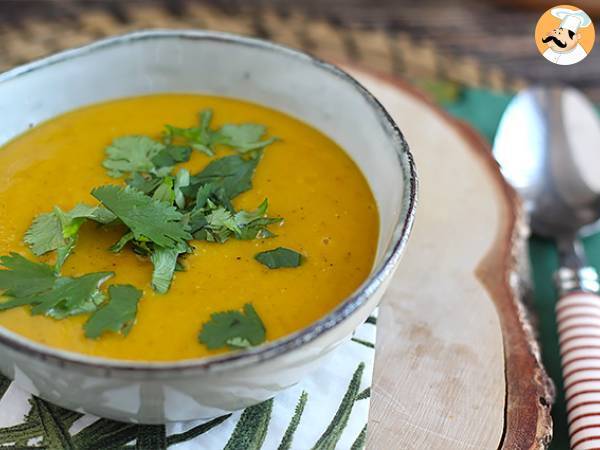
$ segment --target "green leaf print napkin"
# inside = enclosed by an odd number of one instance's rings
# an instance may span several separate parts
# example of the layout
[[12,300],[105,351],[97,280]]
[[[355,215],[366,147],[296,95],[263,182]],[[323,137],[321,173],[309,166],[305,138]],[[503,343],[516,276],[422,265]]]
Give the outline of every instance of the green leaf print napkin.
[[209,421],[150,426],[122,423],[69,411],[32,396],[0,375],[0,447],[60,449],[140,449],[157,450],[161,449],[252,450],[264,449],[331,450],[335,449],[356,450],[364,448],[366,436],[375,342],[376,318],[372,316],[356,330],[352,339],[340,346],[323,366],[296,386],[267,401],[239,412],[219,417]]

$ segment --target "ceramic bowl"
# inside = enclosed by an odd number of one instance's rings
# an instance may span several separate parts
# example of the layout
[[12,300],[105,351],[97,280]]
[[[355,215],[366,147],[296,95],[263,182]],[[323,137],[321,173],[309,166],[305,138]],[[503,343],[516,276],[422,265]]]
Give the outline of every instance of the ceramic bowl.
[[26,390],[63,407],[117,420],[151,424],[213,417],[264,401],[297,382],[316,367],[365,320],[379,302],[401,258],[413,222],[416,194],[416,176],[412,157],[399,129],[376,99],[351,77],[339,69],[302,53],[264,41],[215,32],[155,30],[139,32],[105,40],[31,63],[0,75],[0,145],[39,123],[60,114],[89,104],[118,98],[165,92],[207,93],[238,98],[268,106],[293,116],[321,130],[344,148],[359,166],[368,180],[377,202],[380,216],[380,233],[376,261],[368,279],[333,311],[310,326],[286,337],[252,349],[208,358],[162,363],[120,361],[86,356],[43,346],[0,328],[0,370]]

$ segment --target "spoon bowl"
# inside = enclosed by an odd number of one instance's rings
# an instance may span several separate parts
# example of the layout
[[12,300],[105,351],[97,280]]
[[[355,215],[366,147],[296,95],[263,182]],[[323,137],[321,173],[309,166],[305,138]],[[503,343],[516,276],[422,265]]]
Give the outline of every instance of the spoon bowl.
[[593,105],[578,91],[572,88],[560,87],[547,88],[533,87],[518,94],[509,105],[500,123],[494,145],[494,156],[500,164],[504,176],[520,194],[529,215],[533,232],[546,237],[557,238],[573,236],[581,230],[585,233],[593,232],[598,226],[593,226],[600,218],[600,123]]

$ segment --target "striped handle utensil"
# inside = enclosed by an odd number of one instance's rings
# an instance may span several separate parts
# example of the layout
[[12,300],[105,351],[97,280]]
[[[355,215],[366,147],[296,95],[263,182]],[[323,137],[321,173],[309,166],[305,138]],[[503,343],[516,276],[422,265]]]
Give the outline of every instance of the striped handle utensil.
[[571,450],[583,450],[600,449],[600,295],[598,295],[598,276],[594,268],[586,267],[576,271],[563,268],[556,274],[561,296],[556,308],[562,369],[568,419]]

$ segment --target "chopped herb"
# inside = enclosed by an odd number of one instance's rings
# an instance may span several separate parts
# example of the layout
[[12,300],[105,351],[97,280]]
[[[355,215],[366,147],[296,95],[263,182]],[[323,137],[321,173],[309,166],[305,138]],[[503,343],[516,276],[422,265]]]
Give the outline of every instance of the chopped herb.
[[177,164],[189,161],[192,150],[190,146],[186,146],[166,145],[157,155],[152,158],[153,165],[157,168],[171,167]]
[[278,139],[274,137],[264,140],[260,140],[267,130],[265,126],[254,124],[242,124],[240,125],[224,125],[219,131],[220,139],[220,143],[229,146],[242,153],[244,153],[261,149],[275,142]]
[[94,207],[83,204],[78,204],[70,212],[65,212],[56,206],[51,213],[42,214],[35,219],[25,235],[24,240],[29,246],[33,253],[38,256],[53,251],[57,250],[57,259],[55,270],[59,271],[66,259],[74,248],[80,228],[87,219],[103,224],[107,224],[116,220],[116,216],[103,207]]
[[214,209],[213,205],[216,206],[221,206],[228,210],[233,212],[234,208],[223,187],[220,187],[212,183],[209,183],[201,186],[198,190],[196,197],[194,208],[194,212],[200,211],[204,211],[208,209]]
[[202,329],[199,335],[199,341],[205,345],[208,349],[217,349],[227,346],[233,348],[244,348],[261,344],[265,341],[265,329],[262,321],[251,304],[248,303],[243,306],[243,312],[237,311],[230,311],[215,313],[211,314],[211,319],[203,325]]
[[294,268],[300,266],[304,258],[303,255],[293,250],[281,247],[272,250],[261,252],[255,255],[256,260],[270,269],[285,268]]
[[162,294],[166,293],[169,289],[175,272],[177,268],[177,264],[179,255],[190,251],[190,249],[186,243],[175,248],[166,248],[158,247],[153,250],[150,256],[152,262],[154,266],[152,277],[152,286],[155,291]]
[[92,312],[104,301],[104,294],[98,289],[106,280],[114,275],[112,272],[98,272],[72,278],[68,277],[57,277],[52,290],[32,296],[28,299],[24,298],[19,301],[25,301],[33,306],[31,311],[33,315],[43,314],[57,319],[61,319],[70,316]]
[[35,218],[32,224],[25,234],[24,240],[34,254],[38,256],[55,250],[60,247],[65,245],[65,238],[64,238],[60,221],[56,214],[54,212],[50,213],[45,213],[40,215]]
[[188,170],[184,169],[180,169],[175,178],[173,190],[174,190],[174,201],[176,205],[179,209],[185,208],[186,203],[184,194],[182,190],[190,185],[190,174]]
[[210,123],[212,119],[212,112],[209,108],[200,112],[199,117],[199,127],[181,128],[166,124],[163,139],[165,143],[170,144],[177,140],[182,141],[196,150],[200,151],[210,156],[214,156],[214,146],[217,140],[217,136],[210,129]]
[[245,159],[238,155],[231,155],[213,161],[206,166],[202,171],[191,177],[190,182],[190,186],[183,191],[188,197],[195,198],[198,190],[200,187],[209,183],[213,185],[216,189],[223,188],[225,194],[228,199],[232,199],[241,193],[251,189],[253,175],[260,158]]
[[268,201],[266,198],[259,206],[256,211],[250,212],[242,210],[236,213],[234,218],[240,230],[236,235],[237,239],[245,240],[262,239],[276,236],[266,226],[282,222],[283,218],[274,218],[266,217],[268,206]]
[[[283,219],[267,217],[268,201],[264,200],[255,211],[235,210],[231,200],[251,188],[253,175],[265,147],[278,139],[265,137],[266,127],[256,124],[227,124],[217,129],[211,129],[212,112],[209,108],[200,113],[198,127],[182,128],[166,125],[162,143],[146,136],[127,136],[115,139],[106,149],[106,157],[102,164],[113,177],[128,176],[126,187],[108,185],[95,188],[91,194],[101,202],[101,206],[78,205],[66,212],[57,207],[35,219],[23,238],[36,256],[56,251],[56,266],[33,262],[15,253],[0,258],[0,295],[6,299],[0,306],[0,311],[29,304],[32,314],[43,314],[58,319],[85,313],[93,313],[84,326],[87,338],[99,338],[105,331],[127,334],[134,322],[142,292],[130,285],[114,285],[109,287],[109,301],[100,289],[101,285],[114,274],[110,272],[89,273],[78,277],[60,276],[60,270],[76,244],[80,228],[88,219],[100,224],[119,223],[129,228],[109,250],[119,253],[128,244],[135,253],[149,258],[153,264],[152,285],[156,292],[165,293],[170,288],[175,272],[183,270],[182,255],[193,252],[189,242],[193,238],[224,243],[228,238],[247,239],[265,238],[275,236],[267,227]],[[213,314],[200,333],[198,338],[210,348],[247,348],[265,341],[265,327],[251,304],[246,304],[242,311],[231,311]],[[193,148],[212,156],[218,145],[226,146],[241,153],[214,160],[193,177],[186,169],[180,169],[174,176],[172,170],[175,165],[189,161]]]
[[80,277],[63,277],[56,274],[52,267],[46,264],[32,262],[18,254],[12,253],[8,256],[0,257],[0,263],[5,269],[0,271],[0,292],[9,300],[0,304],[0,311],[26,305],[32,305],[32,314],[42,314],[59,319],[69,316],[94,311],[104,298],[98,287],[114,274],[110,272],[89,273]]
[[261,140],[262,136],[266,133],[266,126],[255,124],[227,124],[216,130],[213,130],[209,127],[212,120],[212,110],[206,109],[199,114],[199,127],[181,128],[175,127],[171,125],[166,125],[163,137],[163,141],[168,144],[176,141],[180,141],[210,156],[214,156],[215,148],[216,145],[222,145],[230,147],[242,153],[259,150],[275,142],[277,138],[273,137],[265,140]]
[[91,194],[100,201],[130,229],[136,240],[148,240],[162,247],[173,248],[192,238],[182,220],[183,216],[172,206],[160,201],[155,200],[128,186],[124,188],[112,185],[108,185],[94,189]]
[[205,216],[206,224],[202,230],[196,233],[197,240],[203,238],[208,241],[223,243],[227,241],[230,236],[235,232],[239,232],[239,228],[236,223],[233,214],[228,210],[222,207],[218,207]]
[[162,178],[152,174],[143,175],[136,173],[126,181],[129,186],[145,194],[153,197],[154,199],[163,201],[171,204],[175,203],[179,209],[185,209],[186,201],[183,190],[189,186],[190,182],[190,173],[185,169],[180,169],[175,177],[168,175]]
[[127,244],[135,239],[135,235],[131,232],[127,232],[114,244],[109,248],[110,251],[114,253],[119,253]]
[[174,183],[173,177],[169,176],[163,178],[162,182],[154,192],[151,199],[166,203],[169,205],[173,205],[175,198],[175,194],[173,189]]
[[[228,240],[232,236],[238,239],[247,240],[254,239],[258,237],[270,237],[274,235],[268,230],[267,226],[271,224],[281,222],[281,218],[272,218],[264,217],[268,208],[268,202],[266,198],[259,206],[256,211],[249,212],[242,210],[237,212],[233,212],[221,206],[218,207],[208,200],[208,208],[205,208],[204,223],[195,221],[192,228],[195,229],[194,236],[196,239],[222,243]],[[196,216],[192,215],[192,219]]]
[[126,180],[127,185],[145,194],[150,194],[160,186],[162,182],[162,179],[152,174],[143,175],[136,172],[131,177]]
[[20,298],[29,297],[46,291],[52,288],[56,279],[56,275],[52,267],[46,264],[33,262],[25,258],[19,254],[14,252],[9,255],[0,257],[0,265],[7,270],[0,270],[0,292],[7,297]]
[[128,173],[152,173],[155,169],[155,164],[152,160],[156,157],[165,149],[164,145],[146,136],[126,136],[115,139],[112,144],[105,150],[107,157],[102,164],[108,170],[108,174],[113,177],[118,178]]
[[108,302],[97,310],[84,325],[85,335],[89,338],[95,339],[101,336],[105,332],[110,331],[127,335],[134,323],[137,313],[137,305],[142,296],[142,292],[131,285],[111,285],[108,290],[109,298]]

